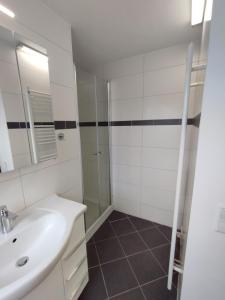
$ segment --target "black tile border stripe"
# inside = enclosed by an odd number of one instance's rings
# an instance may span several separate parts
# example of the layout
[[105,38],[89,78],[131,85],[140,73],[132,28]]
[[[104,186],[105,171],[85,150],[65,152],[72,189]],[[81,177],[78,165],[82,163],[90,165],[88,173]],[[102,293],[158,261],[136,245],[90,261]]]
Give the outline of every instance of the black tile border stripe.
[[[181,119],[153,119],[151,120],[135,120],[117,121],[113,121],[109,122],[105,121],[96,122],[92,121],[88,122],[79,122],[79,126],[82,127],[96,127],[97,125],[101,127],[114,126],[152,126],[177,125],[181,125],[182,121]],[[68,129],[73,129],[77,128],[77,124],[76,121],[68,120],[56,120],[58,121],[50,122],[36,122],[35,125],[40,125],[38,126],[45,125],[55,125],[55,129],[57,130]],[[8,129],[21,129],[30,128],[30,126],[29,122],[7,122]],[[199,114],[192,118],[188,118],[188,125],[192,125],[198,128],[200,124],[201,114],[200,112]]]
[[[182,123],[182,119],[154,119],[152,120],[133,120],[119,121],[103,122],[105,121],[99,122],[79,122],[79,126],[82,127],[96,127],[98,123],[98,126],[152,126],[177,125],[181,125]],[[192,125],[196,127],[199,127],[201,114],[199,114],[193,118],[189,118],[188,121],[188,125]]]
[[79,122],[79,126],[82,127],[95,127],[96,126],[96,122],[92,121],[94,122],[91,121],[89,122]]
[[[77,126],[76,121],[68,120],[63,121],[45,122],[35,122],[35,125],[43,126],[50,125],[54,125],[56,130],[65,129],[73,129],[77,128]],[[7,125],[8,129],[21,129],[30,128],[30,123],[28,122],[7,122]]]

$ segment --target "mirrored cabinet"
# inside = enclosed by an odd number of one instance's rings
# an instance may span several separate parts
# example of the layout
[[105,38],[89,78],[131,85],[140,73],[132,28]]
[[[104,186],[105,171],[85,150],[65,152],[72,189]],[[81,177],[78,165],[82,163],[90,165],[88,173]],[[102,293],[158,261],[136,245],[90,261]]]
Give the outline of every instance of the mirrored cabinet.
[[56,158],[57,154],[55,131],[50,88],[48,57],[46,49],[20,35],[0,26],[0,172],[2,173],[42,162],[47,160]]

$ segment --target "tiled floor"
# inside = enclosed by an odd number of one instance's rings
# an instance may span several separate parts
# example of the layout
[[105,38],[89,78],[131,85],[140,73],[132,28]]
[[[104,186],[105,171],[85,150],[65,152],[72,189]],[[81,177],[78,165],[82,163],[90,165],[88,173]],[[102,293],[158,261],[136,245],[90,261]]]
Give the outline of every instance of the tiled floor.
[[107,299],[122,300],[176,300],[176,288],[169,292],[166,287],[170,246],[171,230],[170,228],[118,212],[114,211],[96,233],[92,239],[88,242],[87,249],[88,253],[89,273],[90,280],[88,284],[78,300],[103,300]]

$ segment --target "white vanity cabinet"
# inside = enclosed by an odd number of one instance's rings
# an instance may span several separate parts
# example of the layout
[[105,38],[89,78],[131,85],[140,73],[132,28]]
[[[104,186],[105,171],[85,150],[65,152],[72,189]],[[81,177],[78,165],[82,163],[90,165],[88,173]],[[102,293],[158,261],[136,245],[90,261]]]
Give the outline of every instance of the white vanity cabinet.
[[55,300],[77,300],[86,285],[88,281],[88,270],[87,257],[85,236],[84,215],[83,213],[75,222],[72,231],[69,243],[60,261],[54,269],[45,280],[26,296],[23,300],[38,300],[42,299]]
[[64,282],[65,294],[65,300],[77,300],[88,281],[88,268],[86,246],[85,233],[84,218],[83,214],[75,223],[72,232],[69,244],[62,258],[61,262]]

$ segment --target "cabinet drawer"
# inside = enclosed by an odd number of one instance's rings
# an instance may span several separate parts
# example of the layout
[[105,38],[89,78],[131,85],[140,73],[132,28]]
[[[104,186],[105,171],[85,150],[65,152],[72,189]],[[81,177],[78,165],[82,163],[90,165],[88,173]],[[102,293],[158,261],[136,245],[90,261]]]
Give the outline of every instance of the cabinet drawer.
[[69,244],[67,247],[65,252],[63,256],[63,259],[66,259],[72,255],[76,250],[83,242],[85,239],[85,232],[84,219],[84,215],[82,214],[77,220],[74,224],[71,235]]
[[71,256],[66,259],[65,258],[62,262],[63,273],[65,280],[66,281],[70,280],[75,274],[75,273],[79,271],[79,269],[84,261],[86,258],[87,260],[86,246],[86,242],[84,241],[79,247]]
[[87,259],[85,259],[82,263],[77,272],[70,280],[65,280],[65,284],[66,298],[68,300],[75,300],[78,298],[78,294],[80,291],[81,286],[83,286],[85,282],[86,283],[87,283],[88,277],[88,268]]

